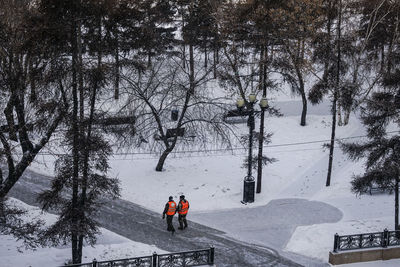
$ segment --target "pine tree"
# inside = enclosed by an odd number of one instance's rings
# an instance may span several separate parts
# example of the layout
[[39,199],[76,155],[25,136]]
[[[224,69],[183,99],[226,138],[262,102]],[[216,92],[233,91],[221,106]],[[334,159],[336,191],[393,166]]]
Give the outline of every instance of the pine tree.
[[390,191],[394,191],[395,199],[395,229],[400,231],[398,214],[399,200],[398,196],[399,192],[398,188],[400,179],[400,167],[398,162],[400,161],[400,135],[390,133],[387,126],[391,123],[399,124],[398,118],[398,114],[400,110],[400,73],[398,69],[394,73],[385,79],[386,85],[392,88],[386,87],[385,92],[374,93],[367,103],[366,107],[362,109],[362,122],[367,127],[368,135],[368,141],[356,143],[351,143],[343,144],[342,147],[352,160],[366,159],[364,174],[355,176],[352,182],[352,190],[356,193],[362,194],[367,192],[369,188],[375,186]]
[[[343,149],[349,156],[352,160],[359,160],[365,157],[365,172],[361,175],[354,176],[352,183],[352,190],[356,193],[365,193],[371,186],[376,186],[394,193],[395,199],[394,219],[395,223],[395,229],[400,231],[399,220],[399,209],[400,153],[400,135],[396,132],[390,132],[389,127],[392,124],[399,126],[400,98],[400,68],[397,63],[400,59],[400,53],[398,35],[398,28],[393,34],[398,37],[392,40],[390,67],[382,69],[383,76],[382,85],[385,87],[380,92],[376,92],[366,101],[366,106],[361,109],[361,118],[363,123],[367,129],[368,140],[364,142],[342,144]],[[394,25],[399,25],[400,5],[396,3],[392,8],[393,11]]]
[[[101,203],[103,198],[112,197],[117,197],[119,193],[118,180],[107,177],[108,164],[107,159],[112,150],[100,133],[93,129],[94,118],[96,110],[98,97],[105,84],[108,70],[103,63],[103,57],[110,54],[109,46],[103,45],[104,36],[103,25],[108,16],[107,2],[65,1],[48,0],[40,2],[39,15],[50,26],[49,39],[64,35],[68,38],[62,41],[67,44],[63,50],[66,54],[70,55],[70,59],[67,63],[70,67],[65,75],[68,79],[64,82],[68,90],[69,115],[65,122],[65,126],[68,130],[63,144],[69,148],[71,152],[60,157],[55,166],[57,175],[52,183],[52,188],[42,193],[38,198],[44,210],[53,209],[58,211],[60,215],[56,223],[45,232],[42,237],[43,242],[49,242],[54,244],[72,242],[72,263],[80,263],[82,259],[83,240],[92,245],[95,241],[95,236],[98,230],[98,225],[93,216],[96,209]],[[94,64],[91,58],[94,55],[98,57]],[[55,46],[62,45],[56,42]]]

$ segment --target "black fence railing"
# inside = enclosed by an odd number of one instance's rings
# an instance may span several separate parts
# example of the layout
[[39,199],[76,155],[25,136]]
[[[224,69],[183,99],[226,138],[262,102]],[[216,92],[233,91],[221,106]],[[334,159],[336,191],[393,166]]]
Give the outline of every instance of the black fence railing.
[[131,267],[185,267],[205,265],[214,265],[214,247],[210,247],[212,248],[207,249],[174,253],[162,254],[153,253],[153,255],[149,256],[105,261],[98,261],[94,259],[91,263],[87,263],[67,265],[62,267]]
[[360,234],[339,236],[338,234],[335,234],[334,239],[334,247],[333,251],[335,252],[351,250],[372,248],[383,247],[383,248],[393,246],[400,246],[400,231],[389,231],[386,229],[382,232],[366,233]]

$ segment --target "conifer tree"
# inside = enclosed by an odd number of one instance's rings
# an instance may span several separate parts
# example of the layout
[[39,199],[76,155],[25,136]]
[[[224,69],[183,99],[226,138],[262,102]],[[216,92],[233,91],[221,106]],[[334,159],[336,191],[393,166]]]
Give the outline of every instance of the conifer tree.
[[[99,131],[93,129],[93,125],[98,96],[104,87],[107,69],[103,63],[103,57],[109,54],[109,48],[103,45],[103,23],[108,14],[103,2],[67,1],[56,1],[48,0],[40,2],[39,14],[49,27],[49,42],[51,37],[63,35],[67,37],[63,42],[68,44],[63,51],[70,56],[71,60],[67,63],[70,67],[64,82],[69,93],[68,97],[69,109],[68,116],[65,121],[65,126],[67,130],[63,143],[71,152],[60,156],[55,165],[56,176],[52,182],[52,187],[40,194],[39,200],[44,210],[52,209],[59,212],[59,217],[56,223],[44,232],[41,238],[44,243],[58,244],[72,242],[72,263],[80,263],[82,259],[83,240],[91,244],[95,242],[99,224],[94,220],[93,215],[96,209],[101,203],[103,198],[112,197],[117,197],[119,193],[118,180],[107,177],[108,164],[107,159],[112,150]],[[98,57],[94,64],[91,58],[92,54]]]
[[400,230],[398,217],[399,207],[400,155],[400,134],[391,132],[388,128],[389,124],[393,123],[398,125],[398,115],[400,111],[400,71],[396,67],[396,71],[386,77],[385,82],[386,86],[386,90],[382,92],[375,92],[367,102],[366,107],[362,108],[362,122],[367,127],[368,135],[368,140],[363,142],[342,144],[342,147],[352,160],[356,160],[365,159],[365,171],[363,174],[354,176],[352,183],[352,188],[353,192],[361,194],[367,192],[369,188],[377,186],[386,191],[394,192],[395,202],[395,229]]
[[397,2],[392,7],[392,24],[386,26],[390,28],[396,29],[392,34],[390,52],[391,60],[390,67],[386,67],[382,69],[384,78],[382,79],[383,90],[373,93],[371,97],[366,101],[366,106],[361,109],[361,119],[367,130],[368,140],[362,142],[341,144],[344,150],[352,160],[356,160],[365,159],[365,170],[363,174],[354,176],[352,183],[352,190],[356,193],[363,194],[371,187],[377,186],[382,189],[394,192],[395,201],[394,210],[394,225],[396,230],[400,230],[399,221],[399,209],[400,153],[400,136],[398,132],[391,132],[389,126],[396,125],[399,129],[400,95],[400,68],[398,63],[400,59],[399,19],[400,11],[400,6]]

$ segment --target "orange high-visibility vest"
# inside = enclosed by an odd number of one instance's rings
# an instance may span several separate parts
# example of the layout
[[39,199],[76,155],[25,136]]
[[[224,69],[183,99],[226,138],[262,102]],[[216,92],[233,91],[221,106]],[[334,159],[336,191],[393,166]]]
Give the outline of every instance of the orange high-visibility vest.
[[188,201],[184,202],[183,201],[179,202],[181,203],[181,208],[178,212],[178,213],[183,215],[186,214],[187,214],[189,206],[189,202]]
[[169,201],[168,204],[169,204],[168,211],[165,213],[168,215],[174,215],[176,211],[176,203],[173,201]]

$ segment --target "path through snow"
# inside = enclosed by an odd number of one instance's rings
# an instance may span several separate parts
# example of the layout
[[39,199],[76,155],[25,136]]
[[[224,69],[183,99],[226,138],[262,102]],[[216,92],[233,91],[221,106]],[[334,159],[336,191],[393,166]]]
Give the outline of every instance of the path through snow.
[[[258,246],[244,242],[240,242],[231,238],[225,236],[223,232],[195,223],[189,221],[189,228],[182,232],[178,231],[173,237],[166,229],[166,224],[161,218],[161,213],[156,213],[128,201],[119,199],[117,200],[107,200],[107,204],[98,211],[97,218],[102,227],[134,241],[153,245],[166,251],[185,251],[206,248],[213,245],[216,249],[216,264],[218,267],[223,266],[235,266],[240,267],[249,266],[302,266],[281,256],[275,251],[266,247]],[[27,170],[10,192],[9,196],[19,199],[31,205],[37,205],[35,200],[37,193],[47,188],[49,185],[50,178]],[[173,224],[177,225],[176,220]]]

